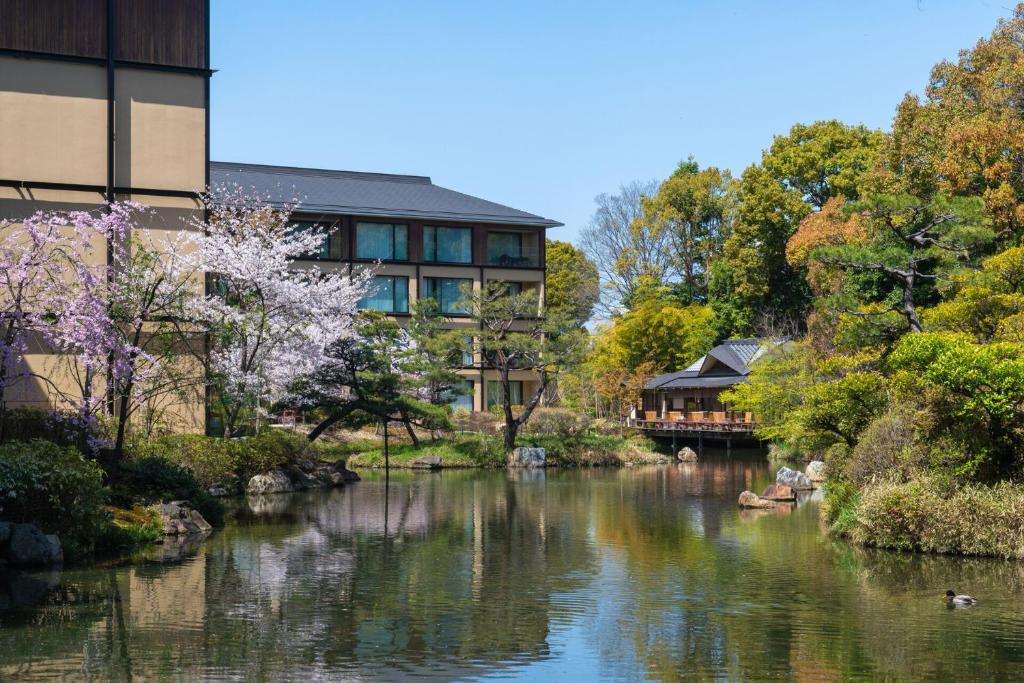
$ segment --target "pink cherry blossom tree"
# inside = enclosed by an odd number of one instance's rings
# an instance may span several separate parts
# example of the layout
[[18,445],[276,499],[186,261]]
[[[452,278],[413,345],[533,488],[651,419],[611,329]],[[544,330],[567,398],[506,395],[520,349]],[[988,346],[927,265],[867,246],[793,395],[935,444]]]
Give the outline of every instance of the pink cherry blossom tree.
[[326,348],[335,341],[351,336],[359,301],[366,293],[372,277],[372,268],[353,277],[340,270],[327,270],[310,263],[295,262],[318,252],[328,238],[323,228],[297,230],[291,215],[295,205],[276,207],[261,198],[249,196],[239,188],[223,188],[208,197],[209,219],[199,226],[202,232],[196,257],[212,275],[213,291],[196,309],[210,331],[208,374],[223,416],[225,437],[236,435],[250,417],[257,422],[271,404],[283,397],[295,379],[308,374],[324,362]]

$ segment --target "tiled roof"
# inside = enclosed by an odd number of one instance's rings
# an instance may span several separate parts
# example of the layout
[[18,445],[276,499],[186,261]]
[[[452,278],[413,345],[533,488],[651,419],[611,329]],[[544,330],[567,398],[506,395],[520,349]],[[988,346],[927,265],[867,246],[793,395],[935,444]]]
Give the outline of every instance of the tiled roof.
[[777,346],[778,342],[758,339],[728,340],[717,346],[684,370],[657,376],[648,381],[645,389],[723,387],[744,381],[751,369],[751,364],[759,358],[768,350]]
[[549,219],[435,185],[426,176],[396,175],[221,162],[210,162],[211,184],[215,187],[225,184],[239,186],[278,205],[298,202],[300,211],[318,213],[389,217],[438,221],[459,221],[553,227],[563,224]]

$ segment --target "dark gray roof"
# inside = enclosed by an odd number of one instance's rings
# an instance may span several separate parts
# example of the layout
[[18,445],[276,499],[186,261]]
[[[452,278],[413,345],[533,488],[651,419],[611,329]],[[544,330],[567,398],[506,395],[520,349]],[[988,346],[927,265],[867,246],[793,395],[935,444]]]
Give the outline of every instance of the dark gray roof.
[[237,185],[260,196],[268,197],[272,203],[280,205],[298,202],[300,211],[317,213],[410,218],[438,221],[460,221],[554,227],[562,223],[434,185],[429,177],[301,168],[222,162],[210,162],[211,185],[215,187],[224,184]]
[[778,342],[757,339],[728,340],[717,346],[684,370],[657,376],[647,382],[645,389],[703,388],[725,387],[745,381],[751,369],[750,365],[768,349],[774,347]]

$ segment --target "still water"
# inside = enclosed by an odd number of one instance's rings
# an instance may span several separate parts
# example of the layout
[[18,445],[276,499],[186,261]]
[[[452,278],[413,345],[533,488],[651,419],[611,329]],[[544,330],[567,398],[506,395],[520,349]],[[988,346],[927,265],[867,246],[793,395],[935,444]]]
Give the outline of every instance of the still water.
[[[722,460],[695,465],[512,474],[472,470],[392,475],[388,488],[375,474],[342,490],[276,496],[242,502],[229,524],[183,559],[5,577],[0,586],[0,680],[474,680],[508,678],[538,680],[796,679],[814,681],[858,678],[978,680],[1024,679],[1024,563],[907,555],[858,549],[822,536],[814,499],[785,512],[740,512],[734,502],[743,488],[759,490],[772,479],[767,462]],[[949,586],[980,597],[973,609],[948,610],[940,596]]]

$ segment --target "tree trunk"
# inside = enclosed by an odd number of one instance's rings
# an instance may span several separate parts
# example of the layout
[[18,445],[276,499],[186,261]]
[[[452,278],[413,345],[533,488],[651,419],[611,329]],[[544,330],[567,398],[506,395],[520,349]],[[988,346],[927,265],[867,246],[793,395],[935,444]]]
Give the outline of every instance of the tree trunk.
[[411,421],[408,416],[407,412],[403,410],[400,414],[402,421],[409,436],[414,448],[419,448],[420,444],[418,436],[416,434]]

